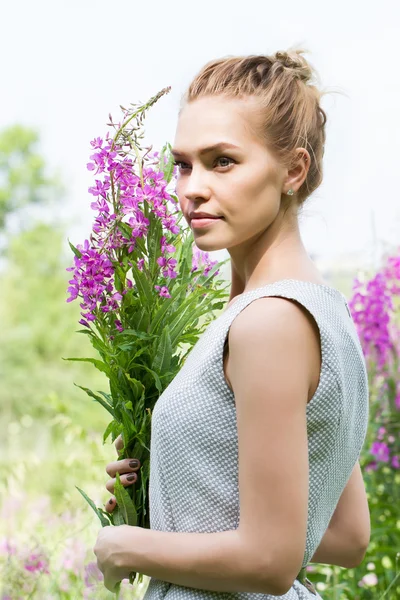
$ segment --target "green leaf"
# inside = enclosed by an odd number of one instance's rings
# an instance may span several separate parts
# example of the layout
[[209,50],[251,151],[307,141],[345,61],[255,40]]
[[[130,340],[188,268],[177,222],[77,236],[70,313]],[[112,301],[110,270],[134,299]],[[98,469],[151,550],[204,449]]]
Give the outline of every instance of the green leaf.
[[125,372],[125,376],[133,393],[135,402],[136,403],[141,402],[145,395],[145,388],[141,381],[131,377],[129,374]]
[[110,369],[108,365],[103,362],[93,358],[64,358],[62,359],[68,361],[83,362],[87,362],[92,364],[100,371],[104,373],[105,373],[108,377],[110,373]]
[[83,257],[82,256],[82,253],[68,240],[69,245],[74,254],[79,258]]
[[164,172],[165,161],[164,160],[165,153],[167,146],[167,144],[165,144],[162,148],[159,155],[158,170],[162,172]]
[[[164,146],[161,153],[159,165],[161,171],[163,172],[165,180],[169,183],[172,177],[174,166],[174,158],[171,152],[172,146],[167,142]],[[164,159],[165,154],[167,154],[167,163],[163,160],[161,158]]]
[[151,212],[150,219],[150,229],[148,237],[149,255],[149,266],[152,279],[153,281],[155,279],[160,270],[160,266],[158,265],[157,260],[161,255],[161,248],[160,241],[163,234],[162,226],[160,221]]
[[76,488],[91,507],[94,511],[100,520],[101,523],[103,527],[109,525],[110,525],[110,521],[106,518],[102,511],[96,507],[93,501],[87,496],[85,492],[79,488],[80,487],[75,486]]
[[155,335],[154,334],[150,334],[144,331],[132,329],[127,329],[115,335],[115,340],[119,340],[117,339],[122,338],[125,336],[133,336],[139,339],[146,340],[150,340],[154,339]]
[[113,403],[112,396],[109,394],[105,392],[98,390],[97,393],[102,395],[110,406],[111,407],[113,408]]
[[204,307],[200,305],[197,310],[187,310],[178,317],[170,331],[170,338],[172,347],[176,347],[180,336],[189,324],[195,320],[198,317],[202,316],[204,312]]
[[120,274],[118,271],[118,269],[115,269],[114,274],[114,281],[115,287],[118,292],[122,292],[124,288],[124,286],[122,282]]
[[116,506],[112,514],[113,514],[113,523],[115,526],[124,525],[125,523],[122,512],[119,506]]
[[158,333],[160,328],[165,326],[163,322],[165,315],[169,321],[170,315],[166,313],[170,310],[172,305],[179,296],[182,291],[187,289],[187,281],[179,286],[174,288],[170,298],[163,298],[162,306],[156,313],[153,317],[150,326],[150,332]]
[[143,239],[139,237],[138,236],[135,240],[135,247],[139,249],[142,255],[146,255],[146,249],[145,244]]
[[137,512],[133,502],[129,495],[128,491],[123,486],[120,481],[120,476],[118,472],[116,475],[116,482],[114,486],[114,492],[117,502],[122,514],[125,523],[129,525],[136,526],[137,524]]
[[162,393],[163,389],[163,387],[159,376],[156,371],[155,371],[144,364],[139,364],[132,363],[131,367],[132,366],[136,366],[141,369],[145,370],[151,374],[154,380],[156,387],[160,394]]
[[117,225],[117,228],[129,239],[131,238],[132,234],[132,229],[127,223],[123,222],[120,221]]
[[169,369],[171,361],[172,353],[172,348],[171,339],[169,333],[169,328],[167,325],[163,330],[159,340],[158,346],[157,346],[154,359],[152,365],[152,369],[158,373],[163,373]]
[[115,427],[115,422],[113,419],[108,425],[103,435],[103,443],[104,445],[106,441],[110,434],[114,431]]
[[92,398],[99,403],[115,418],[114,409],[102,398],[96,394],[91,390],[83,386],[74,383],[75,386],[81,389],[87,393]]
[[146,274],[140,271],[135,263],[132,263],[132,272],[137,288],[140,298],[144,308],[149,312],[154,304],[155,296],[150,287],[147,279]]

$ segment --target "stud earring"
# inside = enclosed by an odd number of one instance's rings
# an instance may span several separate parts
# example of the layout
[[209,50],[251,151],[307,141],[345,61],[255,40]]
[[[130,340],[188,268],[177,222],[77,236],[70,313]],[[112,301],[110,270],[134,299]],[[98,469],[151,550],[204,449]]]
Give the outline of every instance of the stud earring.
[[293,189],[290,188],[287,192],[287,196],[288,195],[292,196],[294,193]]

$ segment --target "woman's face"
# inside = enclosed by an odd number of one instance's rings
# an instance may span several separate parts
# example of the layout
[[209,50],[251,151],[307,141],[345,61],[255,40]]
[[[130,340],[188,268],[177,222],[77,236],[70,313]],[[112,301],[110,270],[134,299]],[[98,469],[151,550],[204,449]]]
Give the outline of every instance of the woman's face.
[[[280,165],[269,151],[258,132],[260,125],[256,99],[249,97],[242,99],[233,99],[222,96],[198,98],[184,106],[179,118],[174,144],[174,154],[178,167],[178,177],[176,190],[182,212],[187,222],[191,225],[196,245],[203,251],[227,249],[258,239],[277,217],[281,207],[281,196],[288,171]],[[195,227],[189,216],[192,211],[208,213],[221,218],[202,228]]]

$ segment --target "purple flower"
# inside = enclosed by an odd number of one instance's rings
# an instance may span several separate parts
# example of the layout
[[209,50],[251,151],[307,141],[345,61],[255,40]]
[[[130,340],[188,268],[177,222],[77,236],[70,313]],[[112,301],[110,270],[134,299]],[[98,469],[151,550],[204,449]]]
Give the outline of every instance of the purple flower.
[[[157,219],[162,228],[161,243],[161,254],[155,257],[160,270],[156,274],[159,285],[155,287],[161,297],[171,297],[168,287],[160,281],[161,277],[174,279],[179,275],[176,271],[177,259],[166,255],[176,253],[176,248],[166,233],[179,234],[181,230],[174,215],[168,210],[172,204],[175,211],[178,201],[167,192],[167,182],[159,165],[159,153],[146,153],[140,175],[137,158],[133,154],[131,144],[127,136],[122,135],[112,140],[108,132],[104,139],[97,137],[90,142],[93,151],[86,167],[96,175],[95,184],[87,189],[94,199],[90,207],[97,212],[89,239],[85,240],[83,246],[76,245],[81,255],[74,257],[74,266],[67,269],[73,273],[69,282],[67,303],[80,298],[81,317],[80,324],[88,328],[96,320],[111,324],[119,331],[123,331],[124,303],[128,290],[133,288],[132,280],[126,277],[129,263],[125,260],[138,248],[138,255],[133,255],[139,270],[143,271],[146,262],[142,255],[142,239],[148,235],[150,223]],[[203,260],[205,276],[216,263],[208,260],[208,254],[204,254]],[[124,123],[129,112],[124,112]],[[152,221],[148,218],[150,209]]]
[[144,215],[141,211],[137,211],[134,217],[129,218],[129,224],[132,229],[132,236],[136,238],[137,237],[142,237],[147,234],[147,229],[150,223],[148,219]]
[[396,469],[400,469],[400,457],[398,456],[393,456],[392,459],[391,465]]
[[96,138],[92,141],[90,143],[94,149],[101,148],[102,144],[103,144],[103,140],[99,137],[97,138]]
[[382,442],[374,442],[370,451],[375,457],[378,461],[383,462],[389,462],[389,457],[390,453],[389,448],[386,443]]
[[48,565],[48,561],[43,554],[39,553],[31,553],[25,563],[24,567],[26,571],[33,572],[38,572],[36,571],[43,572],[49,575]]
[[2,554],[15,555],[17,551],[17,548],[14,542],[5,537],[4,537],[0,539],[0,554]]
[[165,267],[165,268],[162,272],[164,277],[177,278],[177,273],[173,270],[177,263],[177,260],[172,258],[158,257],[157,262],[161,267]]
[[121,332],[125,329],[123,329],[121,321],[120,321],[116,319],[115,322],[115,326],[119,332]]
[[156,285],[154,286],[157,291],[159,291],[160,296],[169,298],[171,297],[168,288],[165,286],[160,286]]
[[[88,189],[89,193],[90,193],[95,196],[100,196],[104,198],[105,200],[107,197],[107,193],[110,187],[110,178],[106,177],[104,182],[103,182],[99,180],[95,180],[96,182],[96,186],[94,187],[89,187]],[[108,210],[108,205],[107,208]]]
[[377,470],[377,466],[378,466],[376,461],[372,461],[364,467],[366,472],[375,471]]
[[86,587],[92,587],[98,583],[103,581],[103,576],[101,572],[98,568],[96,562],[91,562],[85,565],[84,572],[84,581]]
[[393,310],[392,300],[386,277],[382,273],[378,273],[372,280],[368,281],[364,289],[361,283],[356,279],[354,286],[355,293],[349,303],[349,305],[360,339],[366,357],[370,357],[377,360],[378,368],[382,369],[387,361],[392,347],[389,324],[390,324],[390,316]]

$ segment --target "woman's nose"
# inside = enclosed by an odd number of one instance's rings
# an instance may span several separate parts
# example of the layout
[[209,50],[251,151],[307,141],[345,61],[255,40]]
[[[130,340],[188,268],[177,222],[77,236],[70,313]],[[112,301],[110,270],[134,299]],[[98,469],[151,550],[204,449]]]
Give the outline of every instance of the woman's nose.
[[210,196],[210,190],[205,175],[198,172],[193,169],[190,175],[186,181],[186,185],[184,190],[184,194],[188,200],[195,200],[198,198],[208,199]]

